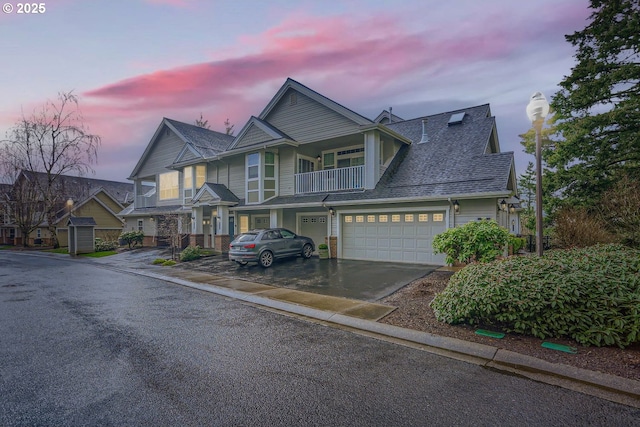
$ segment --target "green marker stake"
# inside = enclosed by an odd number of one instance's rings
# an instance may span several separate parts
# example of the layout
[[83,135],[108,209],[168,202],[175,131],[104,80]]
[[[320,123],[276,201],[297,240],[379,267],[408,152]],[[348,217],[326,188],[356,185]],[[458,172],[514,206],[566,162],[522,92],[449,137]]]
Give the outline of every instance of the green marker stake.
[[553,343],[549,342],[542,342],[542,347],[555,350],[564,352],[572,354],[576,354],[577,352],[577,348],[560,344]]

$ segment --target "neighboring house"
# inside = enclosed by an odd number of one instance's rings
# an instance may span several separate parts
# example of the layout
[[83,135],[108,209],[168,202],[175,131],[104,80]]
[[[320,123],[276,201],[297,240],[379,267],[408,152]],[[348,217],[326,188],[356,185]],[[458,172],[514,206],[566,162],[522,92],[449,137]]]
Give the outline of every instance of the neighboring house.
[[[510,227],[518,212],[509,209],[510,199],[517,192],[513,153],[500,153],[495,122],[488,104],[407,120],[385,111],[373,121],[289,78],[258,116],[250,118],[235,138],[227,135],[164,118],[128,179],[134,180],[135,203],[121,213],[126,222],[125,230],[143,230],[151,241],[159,237],[157,225],[165,215],[176,214],[182,218],[182,233],[190,233],[191,243],[226,251],[234,235],[254,228],[283,227],[312,238],[317,245],[329,240],[332,255],[340,258],[419,263],[444,264],[444,254],[433,254],[432,237],[451,227],[484,218],[494,219],[517,235],[520,225]],[[149,185],[156,186],[153,191],[144,190]],[[503,199],[507,208],[501,209]]]
[[[57,196],[55,225],[58,239],[61,246],[68,246],[68,231],[67,224],[70,215],[76,217],[91,217],[96,221],[95,232],[96,237],[112,240],[117,240],[123,229],[123,221],[117,214],[133,202],[133,185],[129,183],[72,176],[60,175],[56,180]],[[47,221],[43,220],[39,225],[28,237],[28,245],[36,244],[49,245],[52,238]],[[4,225],[7,237],[2,243],[21,245],[23,237],[16,224],[10,224],[10,215],[5,219],[8,223]],[[37,179],[45,180],[46,174],[38,172],[23,171],[16,181],[24,179],[31,180]]]
[[10,193],[12,188],[12,184],[0,184],[0,244],[3,245],[10,244],[13,240],[15,236],[15,228],[10,217],[10,207],[7,198]]

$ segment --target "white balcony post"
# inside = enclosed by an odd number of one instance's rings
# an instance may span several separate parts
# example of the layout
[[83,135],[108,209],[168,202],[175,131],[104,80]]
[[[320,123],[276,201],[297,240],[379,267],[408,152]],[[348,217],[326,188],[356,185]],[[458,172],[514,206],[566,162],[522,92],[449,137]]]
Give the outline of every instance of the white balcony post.
[[380,177],[380,169],[379,165],[380,153],[380,139],[379,132],[375,130],[364,132],[364,160],[365,164],[364,179],[364,189],[374,189]]

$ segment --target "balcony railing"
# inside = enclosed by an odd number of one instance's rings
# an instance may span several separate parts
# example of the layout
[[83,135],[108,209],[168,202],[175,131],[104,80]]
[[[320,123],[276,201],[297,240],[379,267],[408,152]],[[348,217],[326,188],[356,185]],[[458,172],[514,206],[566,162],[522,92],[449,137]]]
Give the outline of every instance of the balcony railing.
[[135,204],[135,208],[144,208],[155,207],[156,205],[156,199],[155,194],[151,196],[137,196],[136,199]]
[[364,165],[358,166],[334,169],[330,169],[312,172],[295,174],[295,194],[338,191],[343,190],[352,190],[364,188]]

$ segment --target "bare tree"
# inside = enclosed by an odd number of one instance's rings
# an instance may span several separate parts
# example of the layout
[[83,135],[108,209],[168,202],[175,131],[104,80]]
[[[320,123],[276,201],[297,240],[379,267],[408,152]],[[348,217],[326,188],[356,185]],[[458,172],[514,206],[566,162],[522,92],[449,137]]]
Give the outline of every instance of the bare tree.
[[180,250],[183,246],[183,239],[189,234],[185,233],[188,223],[186,215],[174,214],[165,214],[167,215],[162,215],[157,218],[157,235],[166,240],[169,244],[172,256],[172,259],[176,260]]
[[204,119],[202,113],[200,113],[200,118],[195,120],[194,125],[205,129],[210,129],[210,125],[208,124],[208,120]]
[[0,203],[4,208],[5,212],[9,218],[11,223],[16,225],[22,236],[22,244],[24,247],[28,246],[28,237],[46,218],[46,213],[44,209],[41,195],[38,188],[33,181],[28,179],[18,171],[7,170],[11,165],[7,163],[4,159],[0,159],[0,165],[4,178],[10,179],[14,182],[8,191],[3,192],[0,196]]
[[37,190],[52,238],[54,247],[59,246],[55,228],[56,213],[64,204],[64,194],[59,190],[59,176],[71,172],[82,175],[94,170],[90,166],[97,162],[97,152],[102,139],[98,136],[90,133],[85,124],[79,108],[78,99],[72,92],[60,93],[55,101],[48,100],[41,109],[36,111],[29,117],[23,116],[9,132],[9,138],[0,149],[3,153],[1,157],[14,171],[41,172],[41,174],[34,174],[33,184]]
[[231,124],[229,118],[228,118],[224,121],[225,129],[225,133],[232,136],[234,132],[234,124]]

